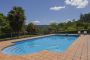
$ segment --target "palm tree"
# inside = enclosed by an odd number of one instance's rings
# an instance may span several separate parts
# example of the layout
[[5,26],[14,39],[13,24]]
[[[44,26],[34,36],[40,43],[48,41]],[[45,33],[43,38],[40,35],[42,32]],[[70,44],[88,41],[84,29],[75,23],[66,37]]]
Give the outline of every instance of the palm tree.
[[24,14],[24,9],[23,11],[22,7],[17,7],[15,6],[11,8],[14,9],[9,11],[11,12],[8,12],[7,18],[9,21],[10,27],[11,27],[13,31],[17,33],[17,38],[18,36],[18,34],[22,27],[22,26],[24,23],[26,19],[26,16]]

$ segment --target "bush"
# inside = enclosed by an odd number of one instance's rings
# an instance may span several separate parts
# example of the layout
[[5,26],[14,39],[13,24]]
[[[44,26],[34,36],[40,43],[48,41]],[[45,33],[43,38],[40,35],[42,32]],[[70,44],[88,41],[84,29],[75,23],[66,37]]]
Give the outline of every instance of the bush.
[[59,29],[59,31],[65,31],[63,29]]
[[66,29],[69,31],[75,31],[77,29],[70,27]]
[[78,29],[81,31],[85,31],[86,30],[87,31],[89,29]]
[[2,33],[0,29],[0,35]]
[[89,29],[83,29],[75,30],[70,28],[71,30],[59,31],[59,33],[63,33],[66,34],[64,33],[73,34],[77,34],[79,30],[80,31],[81,31],[82,34],[84,31],[88,31],[86,32],[89,33]]

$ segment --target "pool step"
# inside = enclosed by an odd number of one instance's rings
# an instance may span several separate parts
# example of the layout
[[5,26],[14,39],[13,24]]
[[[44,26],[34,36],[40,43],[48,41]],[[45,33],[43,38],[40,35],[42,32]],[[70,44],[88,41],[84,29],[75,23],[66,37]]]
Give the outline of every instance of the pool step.
[[7,52],[9,50],[13,49],[15,47],[13,46],[9,47],[7,47],[3,49]]
[[23,53],[22,54],[26,51],[24,51],[18,47],[16,46],[11,46],[4,48],[2,52],[6,53],[7,54],[9,53],[16,54],[18,53],[19,54]]

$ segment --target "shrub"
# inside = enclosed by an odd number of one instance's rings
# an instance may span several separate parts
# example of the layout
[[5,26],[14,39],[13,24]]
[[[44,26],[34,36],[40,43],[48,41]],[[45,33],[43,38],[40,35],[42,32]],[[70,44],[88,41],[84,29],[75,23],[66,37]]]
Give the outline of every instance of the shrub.
[[66,29],[69,31],[75,31],[77,29],[70,27]]

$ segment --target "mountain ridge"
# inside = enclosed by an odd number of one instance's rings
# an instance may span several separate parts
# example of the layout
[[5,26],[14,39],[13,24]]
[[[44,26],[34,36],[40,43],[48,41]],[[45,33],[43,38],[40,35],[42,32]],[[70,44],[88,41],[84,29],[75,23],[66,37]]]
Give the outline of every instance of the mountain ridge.
[[49,25],[34,25],[38,28],[49,28],[51,26]]

